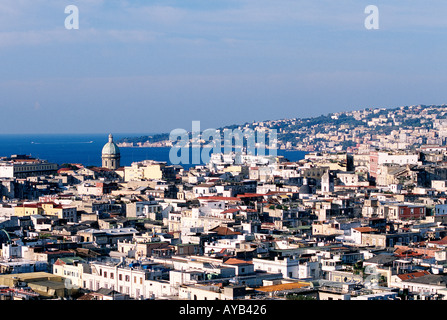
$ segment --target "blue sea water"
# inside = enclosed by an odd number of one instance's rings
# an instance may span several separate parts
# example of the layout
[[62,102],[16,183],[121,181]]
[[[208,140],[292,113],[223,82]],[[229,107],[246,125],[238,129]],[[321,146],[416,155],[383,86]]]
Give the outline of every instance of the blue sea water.
[[[79,163],[85,166],[101,166],[101,154],[102,148],[108,141],[108,134],[38,134],[34,135],[28,134],[4,134],[0,136],[0,157],[9,156],[16,154],[24,154],[58,164],[69,163]],[[151,148],[120,148],[121,154],[121,166],[129,166],[133,162],[145,160],[149,160],[164,161],[170,164],[169,157],[170,148],[156,147]],[[300,151],[295,151],[277,150],[277,155],[282,155],[291,161],[297,161],[304,158],[306,152]],[[115,141],[125,137],[134,136],[138,137],[146,134],[113,134]],[[192,165],[181,165],[187,169]]]

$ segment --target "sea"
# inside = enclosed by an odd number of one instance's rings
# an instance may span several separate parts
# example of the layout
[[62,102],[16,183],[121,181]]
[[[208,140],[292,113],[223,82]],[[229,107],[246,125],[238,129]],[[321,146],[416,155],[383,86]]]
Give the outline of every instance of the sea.
[[[85,166],[102,166],[101,153],[103,147],[108,141],[108,133],[103,134],[0,134],[0,157],[8,157],[15,154],[22,155],[27,155],[61,165],[67,163],[72,163],[81,164]],[[172,164],[169,159],[170,148],[166,147],[120,147],[121,159],[121,166],[129,166],[134,162],[146,160],[153,160],[166,162],[168,164]],[[283,156],[292,162],[304,159],[306,152],[302,151],[288,150],[284,150],[278,149],[277,154]],[[146,133],[128,134],[130,133],[121,134],[117,133],[119,134],[112,134],[115,142],[126,137],[136,137],[150,135]],[[191,164],[181,164],[183,168],[188,169],[194,165]],[[268,155],[268,149],[265,154]]]

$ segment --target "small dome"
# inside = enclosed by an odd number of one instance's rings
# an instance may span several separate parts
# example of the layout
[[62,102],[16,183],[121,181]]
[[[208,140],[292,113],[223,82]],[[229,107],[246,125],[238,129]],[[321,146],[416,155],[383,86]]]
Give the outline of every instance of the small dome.
[[309,185],[305,184],[301,186],[299,190],[299,194],[312,194],[312,191]]
[[102,150],[102,155],[119,155],[120,153],[120,151],[117,145],[113,142],[113,138],[112,134],[110,134],[108,143],[105,144]]

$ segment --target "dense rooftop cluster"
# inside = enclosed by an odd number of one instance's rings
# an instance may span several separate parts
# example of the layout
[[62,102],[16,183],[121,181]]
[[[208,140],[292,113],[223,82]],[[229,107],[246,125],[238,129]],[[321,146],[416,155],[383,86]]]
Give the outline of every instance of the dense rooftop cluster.
[[104,299],[231,300],[245,299],[386,300],[447,299],[447,166],[446,161],[447,149],[442,140],[438,143],[391,151],[376,145],[350,152],[309,152],[302,161],[291,162],[281,156],[259,156],[231,154],[213,154],[209,163],[185,170],[182,166],[147,160],[114,169],[73,164],[58,165],[18,154],[0,160],[0,299],[65,299],[98,300]]

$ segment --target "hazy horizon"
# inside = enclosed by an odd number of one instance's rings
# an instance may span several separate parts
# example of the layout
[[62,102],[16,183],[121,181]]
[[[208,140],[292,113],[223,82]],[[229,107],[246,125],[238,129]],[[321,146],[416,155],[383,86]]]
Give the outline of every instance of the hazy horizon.
[[[142,132],[167,133],[176,128],[190,130],[192,121],[200,121],[203,129],[259,121],[314,117],[331,113],[382,107],[387,108],[415,105],[439,105],[447,103],[445,88],[447,69],[444,54],[447,44],[444,36],[447,25],[443,13],[447,11],[447,2],[432,0],[429,5],[412,0],[378,1],[349,0],[337,2],[326,0],[313,1],[293,0],[160,1],[94,0],[61,1],[55,0],[3,0],[0,5],[0,109],[2,116],[1,134],[35,134],[110,133],[137,134]],[[372,4],[379,9],[379,30],[365,29],[365,8]],[[76,5],[79,10],[79,30],[68,30],[64,24],[68,14],[63,11],[67,5]]]

